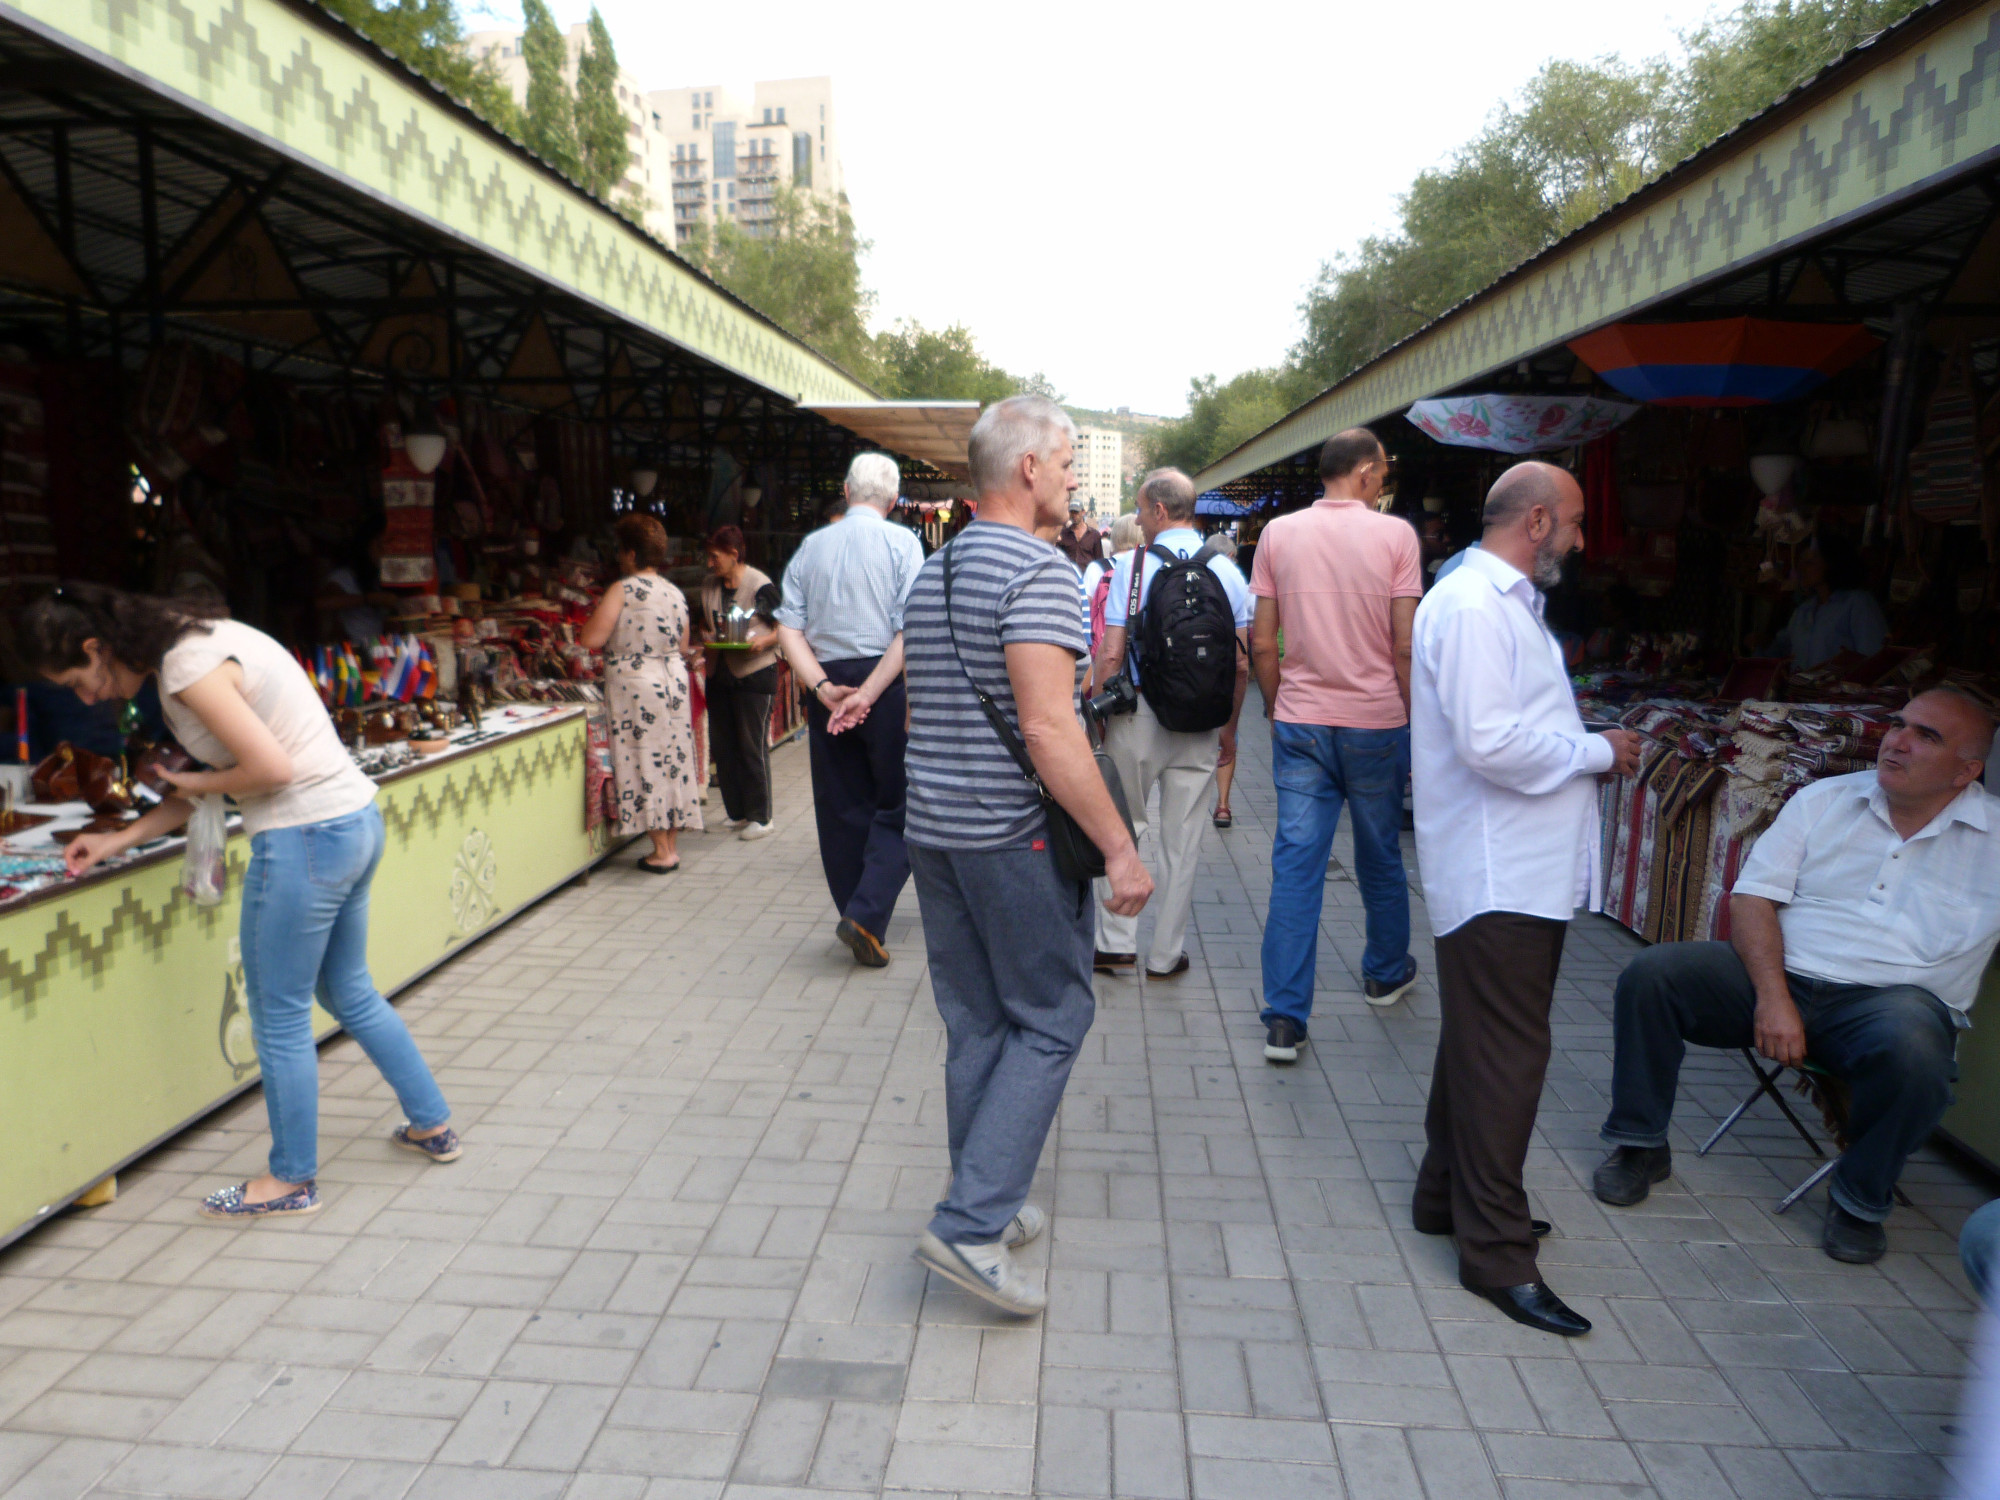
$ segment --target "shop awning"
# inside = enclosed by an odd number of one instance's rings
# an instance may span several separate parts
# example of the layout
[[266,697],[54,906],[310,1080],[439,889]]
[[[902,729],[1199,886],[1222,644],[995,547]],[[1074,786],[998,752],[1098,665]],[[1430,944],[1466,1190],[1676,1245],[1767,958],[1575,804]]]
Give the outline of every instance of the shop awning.
[[885,401],[834,403],[802,403],[802,409],[812,411],[882,447],[921,460],[946,473],[963,478],[967,472],[967,446],[970,432],[982,409],[978,400],[956,401]]

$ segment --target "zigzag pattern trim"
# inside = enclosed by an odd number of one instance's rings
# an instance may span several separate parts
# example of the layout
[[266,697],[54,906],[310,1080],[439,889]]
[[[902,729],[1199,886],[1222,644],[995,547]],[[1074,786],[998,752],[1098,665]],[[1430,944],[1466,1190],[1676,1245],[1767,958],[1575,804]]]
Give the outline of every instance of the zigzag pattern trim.
[[1896,55],[1777,134],[1763,136],[1641,214],[1615,219],[1599,232],[1492,297],[1447,314],[1405,344],[1308,403],[1196,478],[1204,491],[1281,461],[1346,428],[1369,422],[1547,348],[1786,245],[2000,148],[2000,4],[1987,4],[1942,28],[1921,46]]
[[[52,907],[54,918],[32,956],[0,946],[0,984],[15,1009],[34,1004],[66,955],[74,954],[94,978],[101,978],[120,940],[130,933],[149,949],[157,951],[180,925],[192,920],[211,928],[222,919],[223,907],[201,908],[171,888],[165,903],[155,910],[127,885],[107,921],[95,936],[85,930],[65,904]],[[538,736],[534,749],[520,745],[509,758],[498,754],[471,763],[470,775],[451,768],[433,786],[429,779],[418,783],[415,794],[407,799],[396,795],[400,788],[392,783],[378,799],[388,831],[405,843],[420,824],[435,830],[449,813],[460,816],[490,806],[496,797],[545,779],[551,782],[583,758],[586,739],[580,728]],[[239,890],[249,857],[248,840],[233,837],[227,846],[231,881]],[[579,797],[577,816],[584,815]]]
[[274,0],[3,0],[0,10],[32,18],[40,33],[111,59],[280,144],[307,161],[479,245],[793,401],[867,401],[873,395],[807,346],[728,300],[668,251],[638,236],[613,212],[540,171],[356,45],[349,44]]

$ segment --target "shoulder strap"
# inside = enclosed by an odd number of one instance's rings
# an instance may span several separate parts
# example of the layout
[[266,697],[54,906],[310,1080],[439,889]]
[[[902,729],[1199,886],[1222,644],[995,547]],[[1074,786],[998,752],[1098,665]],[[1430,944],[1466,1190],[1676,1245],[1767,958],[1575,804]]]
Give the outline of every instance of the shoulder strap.
[[1143,586],[1143,563],[1145,554],[1144,548],[1131,553],[1127,624],[1129,657],[1130,643],[1139,627],[1139,615]]
[[992,697],[979,687],[963,660],[956,633],[952,602],[952,579],[954,567],[955,542],[943,548],[942,573],[945,617],[954,657],[991,727],[1025,778],[1046,796],[1045,790],[1024,744]]

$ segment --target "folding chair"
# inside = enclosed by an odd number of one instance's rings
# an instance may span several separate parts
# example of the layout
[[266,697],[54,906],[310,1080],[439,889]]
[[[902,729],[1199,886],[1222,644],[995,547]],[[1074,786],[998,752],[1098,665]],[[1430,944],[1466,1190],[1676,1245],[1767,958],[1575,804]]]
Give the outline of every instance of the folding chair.
[[[1780,1200],[1775,1211],[1782,1214],[1829,1175],[1837,1164],[1838,1156],[1830,1158],[1796,1114],[1778,1087],[1786,1066],[1775,1064],[1766,1072],[1753,1050],[1745,1047],[1741,1054],[1758,1081],[1753,1091],[1724,1118],[1697,1152],[1704,1157],[1761,1097],[1768,1094],[1791,1125],[1821,1161],[1814,1171]],[[1846,1105],[1842,1081],[1808,1058],[1794,1070],[1808,1080],[1813,1097],[1820,1107],[1823,1120],[1839,1151],[1846,1150]],[[1893,1192],[1897,1201],[1908,1207],[1911,1202],[1898,1185]]]

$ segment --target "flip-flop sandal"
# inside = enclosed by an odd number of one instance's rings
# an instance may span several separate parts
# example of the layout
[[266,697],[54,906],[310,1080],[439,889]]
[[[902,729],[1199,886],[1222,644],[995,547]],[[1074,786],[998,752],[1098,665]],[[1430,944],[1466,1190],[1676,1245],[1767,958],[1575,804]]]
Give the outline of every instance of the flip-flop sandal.
[[672,865],[659,865],[646,858],[641,858],[636,863],[637,868],[650,874],[663,876],[675,873],[681,868],[680,863],[677,859]]
[[1212,822],[1217,829],[1227,829],[1233,826],[1233,815],[1226,811],[1219,811],[1212,816]]

